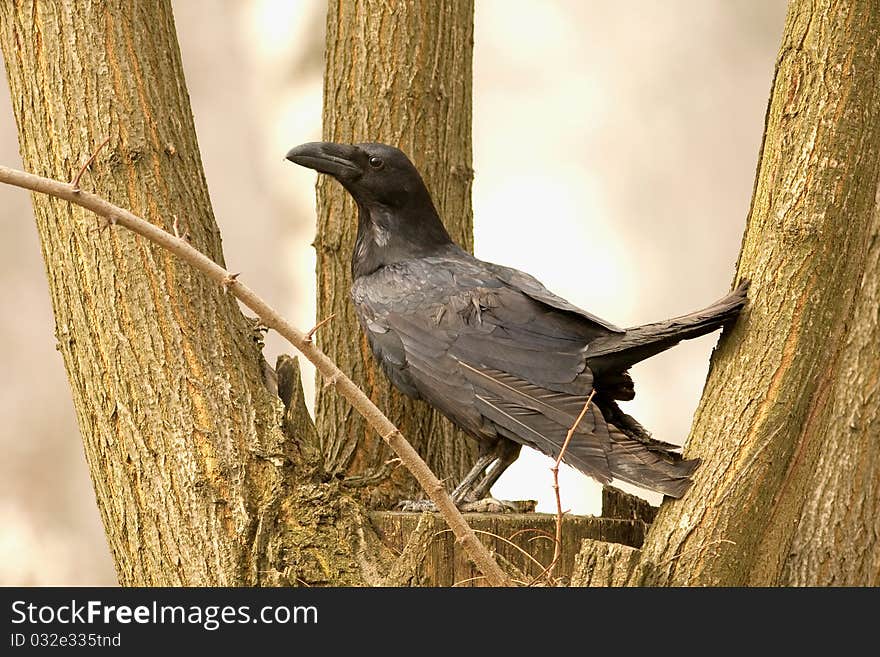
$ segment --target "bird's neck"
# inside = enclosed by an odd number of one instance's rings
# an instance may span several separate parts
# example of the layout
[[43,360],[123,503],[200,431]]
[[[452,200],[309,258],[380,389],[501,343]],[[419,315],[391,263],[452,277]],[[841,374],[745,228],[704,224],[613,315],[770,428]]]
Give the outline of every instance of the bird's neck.
[[411,259],[433,255],[453,243],[433,205],[411,210],[407,209],[392,211],[380,208],[370,208],[359,204],[358,230],[352,257],[351,268],[353,280],[372,273],[381,267]]

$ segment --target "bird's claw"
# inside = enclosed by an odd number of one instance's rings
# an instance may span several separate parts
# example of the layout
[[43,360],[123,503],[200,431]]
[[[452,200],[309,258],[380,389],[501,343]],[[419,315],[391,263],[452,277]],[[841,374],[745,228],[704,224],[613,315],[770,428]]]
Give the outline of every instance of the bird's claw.
[[395,506],[395,510],[399,511],[417,513],[422,513],[427,512],[432,513],[437,512],[437,508],[434,502],[426,499],[420,500],[400,500]]

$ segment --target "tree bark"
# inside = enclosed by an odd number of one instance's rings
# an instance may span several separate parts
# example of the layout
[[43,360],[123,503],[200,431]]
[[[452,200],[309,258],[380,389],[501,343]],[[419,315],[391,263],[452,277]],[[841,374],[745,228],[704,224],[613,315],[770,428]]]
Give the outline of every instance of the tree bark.
[[[301,402],[285,417],[279,399],[264,385],[259,339],[232,297],[163,250],[123,230],[96,231],[96,217],[60,200],[34,195],[33,201],[56,321],[57,346],[64,359],[99,508],[122,585],[360,584],[379,580],[387,553],[375,543],[357,506],[341,495],[336,484],[316,481],[304,430],[299,444],[286,438],[280,426],[302,427],[308,420]],[[224,260],[206,189],[169,1],[134,3],[117,0],[95,3],[21,1],[0,3],[0,37],[17,120],[22,158],[26,168],[46,176],[69,180],[106,135],[111,139],[81,183],[168,230],[177,216],[196,247],[220,264]]]
[[689,440],[688,455],[704,459],[693,488],[683,500],[663,505],[628,580],[632,584],[673,585],[880,585],[880,337],[880,78],[880,13],[868,2],[822,0],[794,0],[789,9],[769,107],[752,206],[738,266],[738,278],[751,278],[750,306],[717,350]]
[[[344,142],[379,141],[396,145],[409,154],[424,177],[449,232],[463,248],[472,249],[471,168],[473,0],[411,1],[390,4],[376,0],[357,0],[353,2],[330,3],[327,20],[327,46],[324,85],[324,140]],[[374,363],[349,301],[351,255],[357,218],[354,203],[336,183],[321,176],[317,188],[319,215],[315,247],[317,252],[318,320],[336,314],[330,327],[317,333],[318,345],[339,364],[405,434],[438,476],[454,486],[474,460],[476,446],[437,412],[394,391]],[[412,476],[388,463],[394,455],[341,398],[317,383],[316,420],[327,469],[369,485],[362,488],[362,498],[373,506],[385,507],[402,497],[412,497],[419,492]]]

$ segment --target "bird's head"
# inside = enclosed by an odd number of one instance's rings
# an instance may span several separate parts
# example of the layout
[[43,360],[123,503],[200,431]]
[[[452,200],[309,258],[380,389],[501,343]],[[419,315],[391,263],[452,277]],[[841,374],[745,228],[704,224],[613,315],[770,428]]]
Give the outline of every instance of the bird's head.
[[328,142],[311,142],[294,147],[287,154],[287,160],[332,176],[342,184],[355,200],[359,208],[358,234],[353,253],[352,268],[355,276],[371,272],[380,266],[433,253],[450,245],[452,241],[441,221],[428,191],[417,169],[402,151],[392,146],[380,143],[343,144]]
[[379,143],[344,144],[329,142],[311,142],[294,147],[287,154],[287,159],[297,164],[332,176],[340,182],[359,204],[367,208],[384,208],[390,210],[401,210],[416,204],[431,203],[426,187],[417,169],[402,151],[390,145]]

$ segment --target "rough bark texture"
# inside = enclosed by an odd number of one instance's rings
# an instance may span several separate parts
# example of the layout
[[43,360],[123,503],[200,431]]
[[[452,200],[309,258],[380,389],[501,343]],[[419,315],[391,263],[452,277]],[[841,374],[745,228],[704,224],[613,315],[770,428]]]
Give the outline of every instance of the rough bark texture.
[[[371,520],[382,542],[394,552],[402,555],[391,574],[388,583],[403,586],[488,586],[486,578],[472,565],[439,514],[418,514],[382,511],[371,513]],[[556,515],[535,513],[515,514],[471,513],[465,515],[468,523],[499,560],[520,584],[547,583],[542,576],[553,560]],[[554,582],[568,584],[581,542],[593,539],[595,543],[633,550],[642,544],[647,525],[640,520],[565,515],[563,525],[560,558],[552,572]]]
[[[389,3],[372,0],[358,0],[330,4],[327,20],[327,43],[324,97],[324,139],[343,142],[381,141],[400,147],[411,156],[422,173],[446,225],[454,239],[465,248],[472,248],[471,183],[472,179],[471,124],[473,0],[412,1]],[[319,216],[316,240],[319,320],[335,312],[331,327],[318,333],[318,343],[367,393],[409,439],[439,477],[455,484],[474,460],[475,446],[439,414],[393,391],[375,364],[358,326],[349,297],[351,252],[357,219],[355,205],[336,182],[322,177],[318,185]],[[374,506],[386,506],[398,499],[418,494],[413,478],[388,462],[393,456],[384,444],[334,391],[324,391],[319,380],[316,404],[317,425],[328,470],[370,484],[362,489],[364,499]]]
[[628,581],[632,584],[713,585],[880,585],[880,315],[880,211],[878,207],[880,153],[880,13],[870,2],[821,0],[797,0],[791,3],[777,65],[752,205],[737,274],[753,280],[748,310],[717,349],[686,453],[704,459],[693,488],[683,500],[663,505]]
[[575,557],[571,581],[571,586],[578,587],[597,587],[626,586],[630,581],[630,577],[639,564],[641,553],[639,549],[625,545],[590,539],[585,539],[582,543],[581,551]]
[[[49,197],[32,197],[56,321],[57,346],[65,361],[98,505],[122,585],[355,584],[376,581],[387,554],[371,537],[355,504],[340,495],[336,485],[311,480],[312,464],[282,432],[282,405],[262,382],[259,340],[231,297],[167,252],[121,229],[96,232],[95,216]],[[48,177],[70,179],[105,136],[111,138],[82,184],[166,229],[179,216],[197,248],[222,263],[221,247],[204,180],[169,2],[132,3],[121,0],[93,3],[21,1],[0,3],[0,36],[18,127],[24,167]],[[287,416],[285,426],[296,427],[306,420]]]

